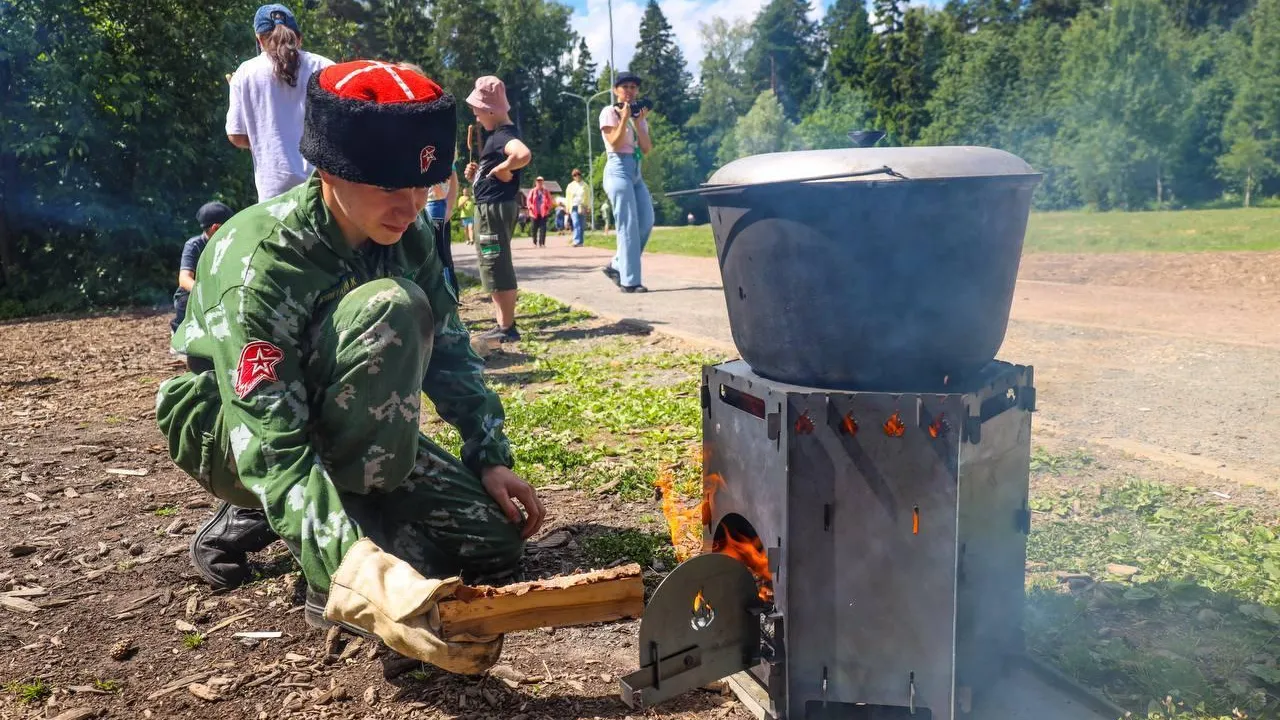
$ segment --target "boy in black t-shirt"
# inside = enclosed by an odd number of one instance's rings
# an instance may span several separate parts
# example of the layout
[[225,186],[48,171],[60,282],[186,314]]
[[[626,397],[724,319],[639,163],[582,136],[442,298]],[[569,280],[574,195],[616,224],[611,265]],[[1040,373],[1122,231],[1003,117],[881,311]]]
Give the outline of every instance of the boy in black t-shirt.
[[490,292],[496,309],[497,328],[478,337],[482,342],[499,343],[519,340],[520,336],[515,324],[517,285],[511,254],[511,242],[518,214],[520,169],[528,165],[531,159],[531,151],[519,138],[518,132],[508,115],[509,107],[503,82],[493,75],[478,78],[466,101],[487,133],[479,163],[470,163],[465,170],[465,177],[473,183],[476,208],[476,248],[483,290]]
[[218,229],[234,215],[233,211],[222,202],[211,202],[201,206],[197,213],[197,220],[202,228],[202,233],[189,239],[185,242],[181,258],[177,289],[173,297],[175,316],[171,322],[171,333],[175,331],[185,316],[188,297],[195,283],[195,274],[199,258],[209,239]]

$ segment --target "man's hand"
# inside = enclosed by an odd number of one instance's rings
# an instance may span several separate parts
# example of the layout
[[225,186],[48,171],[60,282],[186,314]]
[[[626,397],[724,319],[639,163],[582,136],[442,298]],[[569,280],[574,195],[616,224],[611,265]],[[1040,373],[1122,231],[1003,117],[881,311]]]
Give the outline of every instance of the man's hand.
[[[483,469],[481,476],[482,483],[486,491],[499,505],[508,519],[514,524],[523,525],[522,538],[527,539],[536,533],[544,519],[545,511],[533,488],[509,468],[502,466],[490,466]],[[513,500],[517,500],[523,506],[527,516],[523,515]]]
[[478,169],[478,164],[474,162],[470,162],[464,170],[464,177],[470,182],[474,182]]
[[494,167],[494,168],[489,174],[502,182],[511,182],[514,173],[504,163]]
[[650,111],[650,108],[642,108],[637,118],[637,122],[641,122],[645,121]]

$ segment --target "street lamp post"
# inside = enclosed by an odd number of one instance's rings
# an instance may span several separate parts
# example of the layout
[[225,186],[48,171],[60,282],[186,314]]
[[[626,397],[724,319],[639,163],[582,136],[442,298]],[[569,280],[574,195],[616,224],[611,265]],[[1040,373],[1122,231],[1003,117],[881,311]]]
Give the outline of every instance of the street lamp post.
[[608,3],[609,30],[610,46],[610,59],[609,63],[610,73],[610,85],[613,86],[616,71],[614,53],[614,38],[613,29],[612,6],[611,0]]
[[591,224],[593,230],[597,229],[597,217],[596,206],[594,202],[593,162],[593,155],[591,147],[592,125],[591,121],[590,102],[600,96],[612,91],[605,90],[597,93],[589,98],[572,92],[562,91],[561,95],[573,97],[584,102],[585,118],[586,122],[585,127],[587,146],[587,155],[588,161],[586,166],[588,181],[588,204],[591,209]]

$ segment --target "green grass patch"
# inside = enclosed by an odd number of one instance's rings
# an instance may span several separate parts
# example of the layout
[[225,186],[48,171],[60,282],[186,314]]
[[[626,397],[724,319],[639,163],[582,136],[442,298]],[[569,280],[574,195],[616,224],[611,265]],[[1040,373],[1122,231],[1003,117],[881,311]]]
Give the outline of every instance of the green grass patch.
[[121,681],[113,679],[104,680],[98,679],[93,680],[93,688],[107,692],[118,692],[123,688],[123,684]]
[[[1252,717],[1276,717],[1280,705],[1280,522],[1222,503],[1200,491],[1132,480],[1123,484],[1090,491],[1064,491],[1032,503],[1038,513],[1028,545],[1028,558],[1036,569],[1030,576],[1026,626],[1029,649],[1087,686],[1099,689],[1123,706],[1171,717],[1229,716],[1237,708]],[[1081,573],[1065,585],[1058,572]],[[1121,565],[1140,570],[1132,576]]]
[[[1280,249],[1280,208],[1233,209],[1098,213],[1077,211],[1031,213],[1024,247],[1025,252],[1100,253],[1147,251],[1264,251]],[[654,229],[646,252],[714,258],[716,251],[710,225]],[[587,245],[611,249],[615,247],[615,236],[596,232],[586,234]]]
[[27,681],[12,681],[4,686],[4,690],[13,695],[21,704],[29,704],[41,702],[52,694],[52,689],[40,677]]
[[182,641],[183,646],[189,650],[193,650],[201,646],[205,639],[204,634],[199,632],[189,632],[183,634]]
[[669,537],[661,534],[634,530],[624,530],[585,537],[582,542],[583,549],[589,559],[598,566],[602,567],[621,561],[638,563],[645,567],[653,566],[657,560],[668,569],[674,568],[676,564],[674,550]]
[[[699,456],[701,417],[699,394],[701,366],[718,361],[705,354],[656,350],[647,344],[649,338],[609,330],[606,342],[573,342],[593,335],[576,327],[591,317],[539,294],[523,293],[517,308],[518,321],[526,339],[516,347],[515,364],[491,371],[490,376],[503,399],[507,429],[522,475],[535,486],[568,482],[588,490],[606,485],[625,498],[636,499],[650,495],[659,471],[685,466]],[[443,425],[436,436],[456,449],[459,439],[452,428]],[[505,382],[513,375],[523,382]]]
[[1039,446],[1035,446],[1032,451],[1030,467],[1032,472],[1041,472],[1059,475],[1069,472],[1076,472],[1086,469],[1095,463],[1095,459],[1082,449],[1077,449],[1064,453],[1052,453]]
[[165,506],[158,508],[154,511],[154,515],[158,517],[168,517],[178,514],[179,508],[175,506]]
[[[654,228],[645,252],[654,253],[681,255],[699,257],[716,257],[716,252],[714,239],[710,225],[698,225],[689,227]],[[613,250],[616,246],[616,234],[606,234],[602,232],[587,232],[585,236],[585,243],[589,246]]]

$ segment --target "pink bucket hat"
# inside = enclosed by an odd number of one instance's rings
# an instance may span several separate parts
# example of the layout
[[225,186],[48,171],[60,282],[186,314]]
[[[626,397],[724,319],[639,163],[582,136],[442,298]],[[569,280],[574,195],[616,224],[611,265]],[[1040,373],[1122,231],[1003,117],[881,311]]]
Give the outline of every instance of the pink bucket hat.
[[510,107],[502,80],[495,76],[483,76],[476,80],[475,87],[466,100],[467,104],[477,109],[497,114],[504,114],[508,112]]

